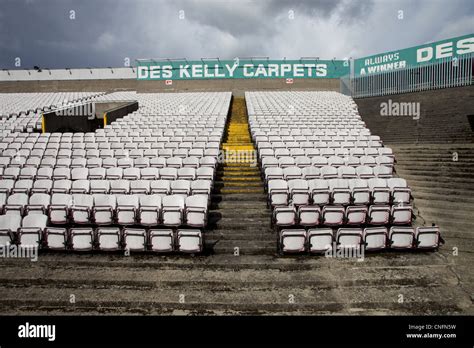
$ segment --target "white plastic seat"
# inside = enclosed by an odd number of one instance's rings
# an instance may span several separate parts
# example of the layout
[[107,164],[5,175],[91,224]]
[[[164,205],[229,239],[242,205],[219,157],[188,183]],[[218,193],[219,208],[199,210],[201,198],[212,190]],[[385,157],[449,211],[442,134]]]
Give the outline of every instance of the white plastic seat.
[[105,225],[112,224],[114,220],[114,213],[116,206],[116,195],[98,194],[94,194],[93,197],[94,201],[94,205],[92,210],[94,221],[97,225]]
[[132,180],[137,180],[141,179],[141,170],[138,168],[136,167],[132,167],[134,168],[125,168],[123,171],[123,179]]
[[323,167],[328,165],[328,161],[326,157],[322,156],[315,156],[313,157],[312,158],[312,165],[319,168]]
[[349,156],[345,157],[345,164],[348,166],[352,167],[356,167],[360,166],[360,161],[359,157],[352,156]]
[[[36,180],[34,181],[32,189],[31,188],[30,193],[45,193],[49,194],[52,188],[53,182],[52,180],[46,179],[39,179],[41,180]],[[0,181],[1,185],[2,181]]]
[[355,168],[353,167],[343,165],[339,167],[338,168],[338,176],[339,178],[348,179],[357,178],[357,174]]
[[308,182],[309,190],[313,204],[322,206],[323,205],[329,204],[330,199],[330,195],[329,184],[328,180],[320,179],[313,179]]
[[91,180],[102,180],[105,178],[106,172],[106,168],[98,167],[94,168],[89,168],[88,171],[88,179]]
[[160,169],[160,177],[161,179],[170,180],[176,180],[177,178],[177,168],[173,168],[168,167]]
[[214,180],[214,169],[210,167],[201,167],[196,170],[196,179],[211,180],[211,181]]
[[308,251],[311,253],[319,253],[317,254],[325,253],[333,249],[333,232],[331,228],[310,228],[307,233],[307,237]]
[[368,216],[367,221],[368,219],[368,224],[373,225],[385,225],[389,223],[390,219],[390,206],[382,205],[371,205],[369,208]]
[[87,165],[87,159],[85,158],[73,158],[71,162],[71,168],[85,168]]
[[336,244],[339,249],[356,249],[360,250],[361,246],[362,238],[362,229],[356,228],[339,228],[336,234]]
[[8,167],[3,170],[2,179],[2,180],[7,179],[16,180],[20,174],[20,168],[18,167]]
[[124,172],[122,168],[116,167],[106,168],[106,174],[105,178],[108,180],[116,180],[121,179],[124,174]]
[[363,179],[367,179],[374,178],[374,172],[372,167],[366,166],[361,165],[361,166],[356,167],[356,172],[359,178]]
[[391,178],[393,175],[393,167],[386,166],[382,165],[378,165],[372,168],[375,176],[379,178]]
[[408,186],[406,180],[401,178],[388,178],[387,181],[387,185],[390,189],[392,201],[395,204],[406,204],[410,203],[411,197],[411,190]]
[[70,174],[70,169],[61,167],[62,168],[55,168],[53,172],[53,179],[55,180],[70,179],[71,175]]
[[86,168],[73,168],[71,171],[71,180],[83,180],[88,179],[89,174],[89,170]]
[[348,180],[346,179],[330,179],[328,182],[330,191],[331,199],[331,203],[338,205],[346,205],[350,204],[351,197]]
[[31,189],[33,188],[33,180],[31,179],[20,179],[16,181],[13,190],[12,188],[12,193],[20,193],[29,194]]
[[59,180],[55,180],[53,183],[53,186],[51,190],[52,193],[69,193],[72,186],[72,181],[68,179],[63,179]]
[[102,167],[105,168],[117,167],[118,166],[118,162],[117,158],[111,157],[109,158],[104,158],[102,161]]
[[162,168],[166,167],[166,159],[163,157],[155,157],[150,159],[150,167],[158,168]]
[[320,169],[312,166],[307,166],[309,167],[302,168],[302,178],[306,180],[308,180],[317,179],[321,177],[321,174]]
[[140,169],[140,175],[141,179],[148,180],[157,180],[159,177],[159,170],[158,168],[148,167],[149,168],[144,168]]
[[276,167],[269,167],[265,169],[265,179],[267,183],[269,180],[280,179],[280,180],[284,179],[284,171],[282,168]]
[[47,227],[44,231],[43,237],[44,243],[47,248],[51,250],[65,250],[68,246],[69,238],[69,234],[66,228],[51,227]]
[[392,167],[393,167],[394,163],[394,158],[392,157],[381,155],[375,157],[375,161],[377,165]]
[[413,209],[412,206],[404,205],[397,206],[393,205],[391,209],[391,223],[395,225],[402,225],[411,224],[413,212],[412,213]]
[[274,157],[264,157],[266,158],[262,158],[261,163],[263,172],[264,170],[265,172],[266,168],[273,167],[278,167],[279,165],[279,160]]
[[51,202],[49,208],[49,214],[50,220],[52,224],[64,224],[68,223],[69,212],[69,208],[72,204],[72,197],[70,194],[60,193],[54,193],[51,197]]
[[0,246],[5,247],[5,246],[13,244],[16,234],[18,230],[21,226],[21,222],[22,220],[21,215],[13,214],[8,214],[6,215],[0,215]]
[[160,223],[161,203],[161,196],[157,194],[152,194],[150,195],[140,195],[139,200],[138,221],[141,225],[150,226],[158,225]]
[[293,157],[285,156],[284,157],[277,158],[279,167],[283,168],[295,166],[295,160]]
[[343,158],[335,155],[328,157],[328,165],[330,166],[337,167],[344,166],[345,164],[345,162]]
[[371,192],[372,202],[375,204],[388,204],[390,201],[390,190],[385,179],[377,178],[373,178],[368,180],[368,185]]
[[185,206],[185,198],[181,195],[171,195],[162,197],[162,214],[163,224],[166,226],[180,226],[183,222],[183,214]]
[[133,180],[135,181],[130,181],[130,193],[135,194],[149,194],[150,192],[150,181],[148,180]]
[[117,195],[117,205],[116,209],[117,223],[121,225],[128,225],[135,224],[139,206],[139,195]]
[[8,196],[6,203],[4,207],[4,212],[8,214],[14,214],[23,215],[26,207],[28,204],[28,195],[25,193],[15,193]]
[[365,247],[365,251],[381,250],[386,248],[387,244],[387,237],[388,235],[387,228],[383,227],[370,227],[364,229],[363,234],[363,240]]
[[271,206],[279,206],[288,204],[288,194],[289,194],[287,181],[283,180],[270,180],[268,183],[268,199]]
[[288,180],[297,179],[301,179],[302,175],[302,169],[296,166],[290,166],[283,169],[283,173],[284,179],[288,181]]
[[191,194],[194,195],[199,194],[204,195],[208,195],[208,197],[211,193],[212,185],[212,181],[210,180],[196,180],[191,182]]
[[90,180],[90,193],[93,194],[105,194],[109,193],[110,187],[110,182],[107,180]]
[[276,206],[273,211],[273,223],[277,226],[291,226],[296,225],[296,211],[295,207],[291,206]]
[[389,229],[388,241],[390,248],[397,249],[411,249],[414,247],[415,235],[415,229],[412,227],[408,227],[394,226]]
[[216,158],[209,156],[205,156],[200,159],[200,166],[203,167],[209,167],[214,169],[216,166],[217,162]]
[[365,223],[368,210],[367,207],[363,206],[348,206],[346,209],[346,215],[345,213],[346,222],[344,222],[348,225],[361,225]]
[[170,229],[151,229],[149,232],[149,241],[151,250],[155,252],[172,252],[174,249],[174,245],[175,243],[173,231]]
[[366,180],[358,179],[351,179],[348,181],[352,199],[352,204],[359,205],[368,205],[370,201],[370,193],[368,185]]
[[302,179],[294,179],[288,181],[288,191],[293,205],[308,205],[309,203],[310,196],[308,182]]
[[336,167],[328,166],[324,166],[322,167],[321,168],[321,177],[324,179],[335,179],[339,177],[338,169]]
[[305,251],[306,247],[306,231],[303,229],[283,229],[280,233],[279,243],[280,245],[280,250],[285,253],[301,253]]
[[88,251],[93,250],[94,245],[95,241],[95,234],[93,228],[70,228],[70,236],[71,248],[76,251]]
[[99,250],[106,251],[115,251],[121,249],[122,238],[121,229],[114,227],[101,227],[96,230],[97,236],[97,243]]
[[93,196],[88,194],[78,194],[72,194],[72,203],[70,207],[70,215],[73,222],[79,224],[87,224],[92,223],[91,214],[94,202],[93,200]]
[[166,166],[172,168],[177,168],[177,169],[182,167],[183,166],[183,162],[182,158],[178,157],[171,157],[166,159]]
[[40,214],[47,213],[49,205],[50,205],[51,197],[49,194],[43,193],[33,193],[29,198],[28,204],[26,207],[26,212],[29,214],[39,213]]
[[125,194],[129,193],[130,189],[130,183],[129,181],[124,179],[119,179],[121,180],[114,180],[110,181],[110,191],[109,189],[110,194]]
[[177,247],[178,251],[185,253],[200,253],[203,249],[202,234],[200,230],[192,229],[177,229]]
[[157,180],[151,181],[150,186],[151,193],[154,194],[168,195],[171,191],[171,182],[173,182],[169,180],[165,180],[159,179],[161,180]]
[[193,196],[186,197],[185,203],[186,209],[185,207],[186,223],[189,226],[196,227],[200,227],[204,228],[207,223],[207,210],[208,200],[207,196],[201,195],[197,195]]
[[90,189],[90,184],[89,180],[84,180],[80,179],[82,180],[77,180],[72,182],[72,186],[71,187],[70,192],[74,194],[75,193],[89,193]]
[[343,224],[344,223],[344,219],[345,211],[344,207],[336,206],[324,206],[322,212],[322,224],[326,226],[338,226]]
[[36,176],[37,181],[39,179],[47,179],[51,180],[53,176],[53,168],[51,167],[39,167]]
[[118,158],[117,161],[117,166],[124,169],[125,168],[129,168],[134,166],[134,159],[129,157],[126,157],[122,158]]
[[39,214],[28,214],[23,218],[21,227],[18,234],[18,243],[25,247],[40,247],[42,242],[42,238],[44,229],[46,228],[48,219],[47,215]]
[[145,229],[130,228],[126,227],[123,231],[123,237],[124,249],[132,251],[145,251],[147,247],[148,241],[147,233]]
[[319,225],[321,214],[321,210],[319,206],[312,206],[306,205],[308,206],[302,206],[298,207],[298,223],[302,226],[315,226]]
[[435,249],[439,247],[441,239],[439,226],[424,226],[422,227],[417,227],[415,231],[415,244],[418,249]]
[[196,170],[193,168],[180,168],[177,173],[178,177],[178,179],[189,180],[195,180],[196,176]]

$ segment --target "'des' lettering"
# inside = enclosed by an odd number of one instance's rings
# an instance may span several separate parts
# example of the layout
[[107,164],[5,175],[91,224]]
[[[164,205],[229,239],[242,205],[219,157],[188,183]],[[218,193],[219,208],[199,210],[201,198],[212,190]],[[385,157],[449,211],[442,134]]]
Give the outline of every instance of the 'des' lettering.
[[455,43],[452,41],[447,42],[438,44],[434,46],[424,47],[417,50],[417,63],[428,62],[434,59],[439,59],[452,57],[454,55],[461,55],[470,53],[474,53],[474,36],[459,40]]

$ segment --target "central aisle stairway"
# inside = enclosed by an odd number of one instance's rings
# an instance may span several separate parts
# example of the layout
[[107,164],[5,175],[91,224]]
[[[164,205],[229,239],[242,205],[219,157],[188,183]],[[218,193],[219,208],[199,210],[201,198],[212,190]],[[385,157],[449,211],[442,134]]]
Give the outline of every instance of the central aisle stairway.
[[206,235],[206,240],[220,240],[213,249],[217,253],[263,254],[274,253],[276,249],[276,241],[271,229],[270,222],[271,212],[266,206],[266,197],[264,191],[264,186],[256,160],[256,152],[250,136],[246,106],[244,98],[234,98],[232,104],[229,118],[222,147],[224,160],[219,164],[209,223],[210,232]]

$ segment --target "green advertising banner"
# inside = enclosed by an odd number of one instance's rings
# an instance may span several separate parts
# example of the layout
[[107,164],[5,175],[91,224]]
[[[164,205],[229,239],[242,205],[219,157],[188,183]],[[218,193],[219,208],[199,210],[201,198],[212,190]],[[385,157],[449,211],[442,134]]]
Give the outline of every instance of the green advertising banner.
[[152,60],[138,60],[137,75],[137,80],[173,80],[196,79],[228,79],[235,78],[239,79],[258,78],[339,78],[350,73],[349,60],[321,60],[311,59],[289,60],[245,59],[237,59],[232,60],[203,60],[199,61],[173,60],[156,61]]
[[460,58],[464,55],[474,53],[474,34],[471,34],[462,36],[400,50],[374,55],[354,60],[354,76],[364,76],[386,72],[433,63],[439,60],[456,57]]

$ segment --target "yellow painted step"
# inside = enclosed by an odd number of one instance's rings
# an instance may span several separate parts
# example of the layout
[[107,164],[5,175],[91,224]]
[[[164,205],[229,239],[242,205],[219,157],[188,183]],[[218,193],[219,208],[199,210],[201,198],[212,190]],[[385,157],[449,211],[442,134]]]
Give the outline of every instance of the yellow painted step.
[[222,147],[223,150],[230,151],[253,151],[254,149],[253,145],[231,145],[223,144]]

